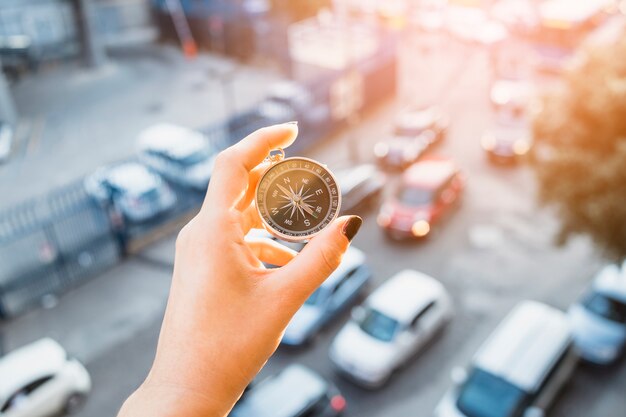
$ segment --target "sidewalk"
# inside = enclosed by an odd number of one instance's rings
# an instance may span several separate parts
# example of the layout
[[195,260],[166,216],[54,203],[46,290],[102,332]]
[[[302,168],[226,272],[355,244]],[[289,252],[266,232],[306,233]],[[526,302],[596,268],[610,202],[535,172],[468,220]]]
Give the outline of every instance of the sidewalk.
[[155,123],[170,122],[196,128],[206,127],[226,118],[223,86],[214,73],[233,69],[234,110],[247,108],[263,97],[269,84],[279,79],[277,75],[265,70],[240,66],[222,57],[203,54],[192,60],[186,59],[177,49],[167,46],[148,45],[112,56],[105,66],[95,71],[72,65],[50,68],[24,79],[13,87],[13,93],[21,118],[12,157],[8,164],[0,166],[0,208],[41,194],[55,187],[71,182],[92,171],[100,165],[130,156],[134,150],[135,138],[141,130]]

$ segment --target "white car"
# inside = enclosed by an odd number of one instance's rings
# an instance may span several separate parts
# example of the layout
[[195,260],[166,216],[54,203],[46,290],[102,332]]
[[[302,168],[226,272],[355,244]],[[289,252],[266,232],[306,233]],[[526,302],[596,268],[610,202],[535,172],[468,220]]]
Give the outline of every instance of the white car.
[[453,368],[452,377],[455,386],[442,398],[435,411],[435,417],[543,417],[573,373],[578,363],[579,354],[574,345],[568,320],[563,312],[544,304],[532,301],[524,301],[514,308],[481,347],[471,362],[468,372],[462,368]]
[[4,122],[0,121],[0,162],[5,162],[9,157],[11,153],[14,133],[13,130],[9,124]]
[[585,360],[600,364],[608,364],[617,360],[624,352],[626,344],[626,261],[621,268],[616,265],[609,265],[599,272],[592,283],[591,287],[581,299],[570,307],[568,313],[573,329],[575,341]]
[[493,82],[490,89],[490,101],[495,110],[503,111],[507,110],[512,113],[516,112],[521,115],[525,112],[531,101],[534,96],[534,90],[530,81],[526,79],[512,79],[500,78]]
[[72,413],[78,410],[85,400],[91,389],[91,380],[87,371],[79,361],[68,357],[66,352],[58,343],[51,339],[44,338],[14,351],[0,359],[0,417],[44,417],[56,415],[60,413]]
[[83,181],[87,193],[102,204],[110,204],[130,221],[137,222],[147,221],[173,208],[177,200],[176,195],[157,173],[152,171],[142,164],[135,162],[126,162],[120,164],[102,167]]
[[195,189],[206,190],[213,170],[218,150],[211,145],[205,135],[197,131],[172,124],[158,124],[148,128],[141,132],[138,139],[139,159],[145,164],[172,182]]
[[338,370],[360,385],[370,388],[380,387],[386,383],[394,371],[399,368],[410,359],[452,318],[453,312],[451,301],[443,285],[428,275],[412,270],[404,270],[392,277],[370,295],[362,305],[353,310],[352,318],[342,329],[331,344],[329,355],[331,360]]

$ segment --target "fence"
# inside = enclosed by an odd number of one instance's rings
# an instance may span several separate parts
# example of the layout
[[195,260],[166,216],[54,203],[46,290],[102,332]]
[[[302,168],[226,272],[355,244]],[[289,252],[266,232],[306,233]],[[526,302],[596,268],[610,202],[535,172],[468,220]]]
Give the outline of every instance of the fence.
[[39,304],[46,296],[59,294],[92,276],[96,275],[119,261],[120,249],[116,236],[112,233],[106,213],[89,198],[83,190],[82,184],[77,183],[55,191],[44,198],[25,203],[0,214],[0,316],[11,317]]

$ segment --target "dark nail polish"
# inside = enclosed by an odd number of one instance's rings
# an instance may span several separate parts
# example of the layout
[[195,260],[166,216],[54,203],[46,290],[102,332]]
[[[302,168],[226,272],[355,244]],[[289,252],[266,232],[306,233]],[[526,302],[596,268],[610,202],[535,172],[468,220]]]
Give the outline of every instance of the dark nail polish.
[[347,238],[350,242],[354,238],[360,228],[362,224],[362,218],[358,216],[351,216],[345,223],[342,229],[342,232]]

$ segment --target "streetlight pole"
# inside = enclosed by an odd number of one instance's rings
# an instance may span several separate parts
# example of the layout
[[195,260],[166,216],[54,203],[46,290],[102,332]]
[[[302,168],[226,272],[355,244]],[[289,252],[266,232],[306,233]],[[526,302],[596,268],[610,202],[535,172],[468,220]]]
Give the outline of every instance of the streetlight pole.
[[76,13],[80,37],[82,48],[83,58],[87,67],[96,68],[104,64],[106,58],[103,45],[99,40],[96,34],[97,30],[94,19],[94,12],[92,0],[76,0]]
[[[17,115],[8,82],[4,73],[0,70],[0,121],[4,121],[14,126],[17,121]],[[0,67],[1,69],[1,61],[0,63]]]

